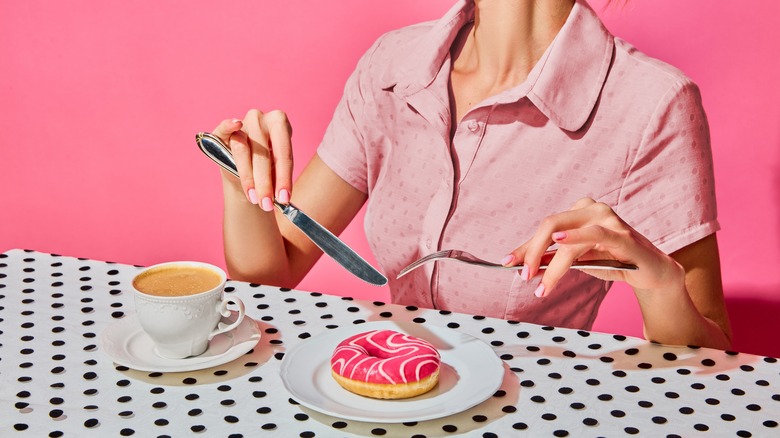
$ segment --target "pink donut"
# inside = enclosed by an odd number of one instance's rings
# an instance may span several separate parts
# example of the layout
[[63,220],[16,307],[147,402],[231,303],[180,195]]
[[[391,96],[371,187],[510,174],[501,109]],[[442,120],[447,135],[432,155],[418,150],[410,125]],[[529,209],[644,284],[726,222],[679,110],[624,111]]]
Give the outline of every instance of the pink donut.
[[334,351],[330,361],[332,374],[338,383],[346,389],[361,395],[378,398],[407,398],[427,392],[437,384],[440,367],[440,354],[429,342],[416,337],[390,330],[375,330],[352,336],[339,343]]

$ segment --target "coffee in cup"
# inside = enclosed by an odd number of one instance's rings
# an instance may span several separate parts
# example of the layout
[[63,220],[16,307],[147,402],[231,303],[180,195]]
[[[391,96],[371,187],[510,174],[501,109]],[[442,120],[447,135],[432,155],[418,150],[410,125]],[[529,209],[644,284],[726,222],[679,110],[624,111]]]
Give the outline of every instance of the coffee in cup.
[[[209,342],[214,336],[235,329],[242,321],[245,315],[244,303],[236,296],[223,296],[223,290],[227,280],[225,272],[216,266],[199,262],[187,262],[181,261],[158,264],[147,268],[134,277],[132,284],[134,292],[137,316],[140,326],[154,343],[157,354],[165,358],[176,359],[199,355],[206,351]],[[238,311],[236,321],[220,322],[221,318],[230,316],[229,304],[235,305]]]
[[132,287],[143,293],[156,296],[183,296],[197,294],[211,290],[220,285],[223,280],[219,273],[210,268],[177,264],[163,266],[147,270],[134,278]]

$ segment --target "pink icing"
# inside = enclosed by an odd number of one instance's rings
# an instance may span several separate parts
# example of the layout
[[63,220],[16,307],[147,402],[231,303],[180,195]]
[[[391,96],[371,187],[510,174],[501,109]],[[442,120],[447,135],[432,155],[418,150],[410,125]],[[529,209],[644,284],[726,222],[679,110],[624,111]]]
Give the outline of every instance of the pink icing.
[[394,384],[415,382],[427,377],[440,368],[440,357],[438,351],[428,342],[422,339],[390,330],[376,330],[355,335],[342,341],[336,348],[331,358],[331,367],[334,372],[349,379],[381,384]]

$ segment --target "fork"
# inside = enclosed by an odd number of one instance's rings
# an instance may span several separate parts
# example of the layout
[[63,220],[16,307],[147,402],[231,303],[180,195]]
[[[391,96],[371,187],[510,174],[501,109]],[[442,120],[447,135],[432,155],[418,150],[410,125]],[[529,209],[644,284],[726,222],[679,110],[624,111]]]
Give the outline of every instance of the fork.
[[[497,268],[513,270],[523,269],[523,265],[517,265],[508,267],[481,259],[465,251],[459,250],[443,250],[425,256],[413,262],[401,270],[396,278],[398,279],[424,264],[435,261],[452,260],[470,264],[492,268]],[[589,260],[585,261],[574,261],[570,268],[577,269],[612,270],[637,270],[638,266],[631,264],[623,263],[616,260]],[[555,251],[548,251],[545,255],[547,262],[541,265],[538,269],[542,270],[547,268],[551,256],[555,254]]]

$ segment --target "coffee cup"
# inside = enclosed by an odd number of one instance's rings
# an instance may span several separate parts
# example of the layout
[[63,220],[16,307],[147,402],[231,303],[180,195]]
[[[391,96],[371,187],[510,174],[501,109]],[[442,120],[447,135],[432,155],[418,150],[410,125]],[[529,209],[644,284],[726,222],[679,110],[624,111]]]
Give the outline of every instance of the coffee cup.
[[[237,296],[223,296],[223,290],[227,280],[226,274],[222,269],[206,263],[186,261],[178,261],[154,265],[144,269],[133,278],[132,286],[134,293],[137,317],[141,327],[154,343],[156,353],[163,358],[179,359],[202,354],[207,350],[209,341],[215,336],[229,331],[237,327],[242,321],[245,315],[245,305]],[[237,307],[237,318],[231,323],[220,322],[221,318],[230,316],[231,312],[227,307],[231,304]]]

